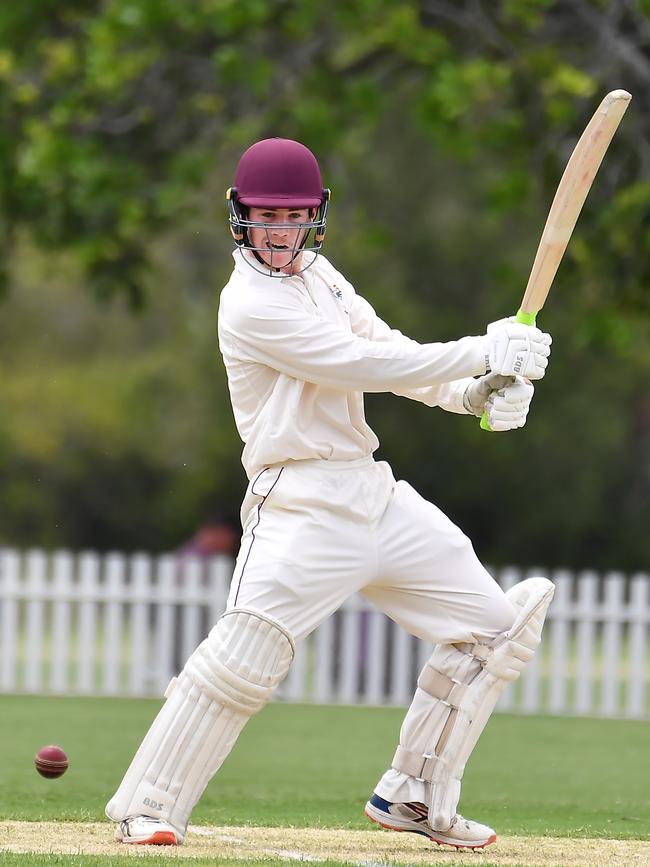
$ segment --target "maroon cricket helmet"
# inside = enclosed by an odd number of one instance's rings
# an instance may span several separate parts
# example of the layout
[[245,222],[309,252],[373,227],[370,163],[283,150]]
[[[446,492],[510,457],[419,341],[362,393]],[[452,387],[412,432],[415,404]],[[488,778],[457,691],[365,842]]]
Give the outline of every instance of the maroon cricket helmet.
[[317,208],[323,203],[325,195],[318,163],[313,153],[304,145],[294,140],[278,138],[260,140],[247,149],[241,157],[236,171],[235,186],[238,202],[249,207],[298,208]]
[[[265,261],[269,254],[269,246],[254,247],[250,239],[250,230],[254,228],[270,229],[270,223],[250,221],[249,207],[276,209],[310,209],[308,220],[298,226],[305,231],[292,249],[294,260],[302,253],[314,254],[302,257],[302,265],[299,273],[311,265],[322,247],[325,238],[330,190],[323,187],[319,165],[314,155],[305,145],[293,140],[278,138],[260,140],[246,150],[238,163],[234,186],[226,191],[230,230],[238,248],[250,250],[254,256],[245,260],[256,270],[270,277],[284,277],[283,273]],[[291,223],[290,228],[296,228],[297,223]]]

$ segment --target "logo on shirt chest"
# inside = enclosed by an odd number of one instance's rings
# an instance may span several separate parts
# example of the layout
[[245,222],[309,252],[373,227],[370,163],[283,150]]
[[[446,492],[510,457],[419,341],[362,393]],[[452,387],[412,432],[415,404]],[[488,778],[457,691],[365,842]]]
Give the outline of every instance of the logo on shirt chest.
[[343,312],[347,315],[349,315],[349,311],[344,303],[344,299],[342,290],[335,284],[329,285],[328,286],[330,293],[340,306]]
[[330,286],[328,286],[329,290],[333,297],[337,299],[339,302],[343,302],[343,294],[341,290],[334,284]]

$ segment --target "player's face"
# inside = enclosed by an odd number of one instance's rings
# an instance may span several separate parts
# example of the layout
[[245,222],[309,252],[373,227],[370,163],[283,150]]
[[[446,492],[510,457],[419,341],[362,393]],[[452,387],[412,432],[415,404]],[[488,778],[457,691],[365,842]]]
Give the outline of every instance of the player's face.
[[295,250],[299,248],[308,230],[298,226],[311,221],[311,213],[310,209],[294,209],[280,208],[274,209],[249,207],[248,219],[253,222],[262,222],[268,225],[264,228],[249,228],[249,234],[252,245],[266,265],[289,274],[300,270],[300,254],[295,255]]

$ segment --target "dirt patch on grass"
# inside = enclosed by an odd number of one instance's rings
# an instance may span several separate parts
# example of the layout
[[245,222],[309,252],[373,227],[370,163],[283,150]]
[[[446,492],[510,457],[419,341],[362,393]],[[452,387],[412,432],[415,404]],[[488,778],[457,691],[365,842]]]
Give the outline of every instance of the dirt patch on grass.
[[[183,847],[165,847],[164,855],[184,858],[249,859],[282,858],[288,861],[337,860],[364,867],[386,867],[404,864],[428,864],[479,865],[486,862],[498,865],[525,865],[529,867],[617,867],[650,867],[650,841],[645,841],[532,837],[499,837],[497,843],[477,852],[465,852],[439,846],[415,835],[371,830],[317,829],[191,826],[186,843]],[[0,851],[26,853],[96,854],[132,857],[157,857],[163,853],[159,847],[133,847],[114,843],[112,826],[107,823],[0,822]]]

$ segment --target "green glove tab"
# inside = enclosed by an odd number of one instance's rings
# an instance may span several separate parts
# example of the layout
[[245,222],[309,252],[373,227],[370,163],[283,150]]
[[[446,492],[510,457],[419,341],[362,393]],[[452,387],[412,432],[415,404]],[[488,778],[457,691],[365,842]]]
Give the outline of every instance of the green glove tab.
[[488,431],[493,431],[489,423],[488,418],[487,412],[484,412],[480,420],[480,429]]

